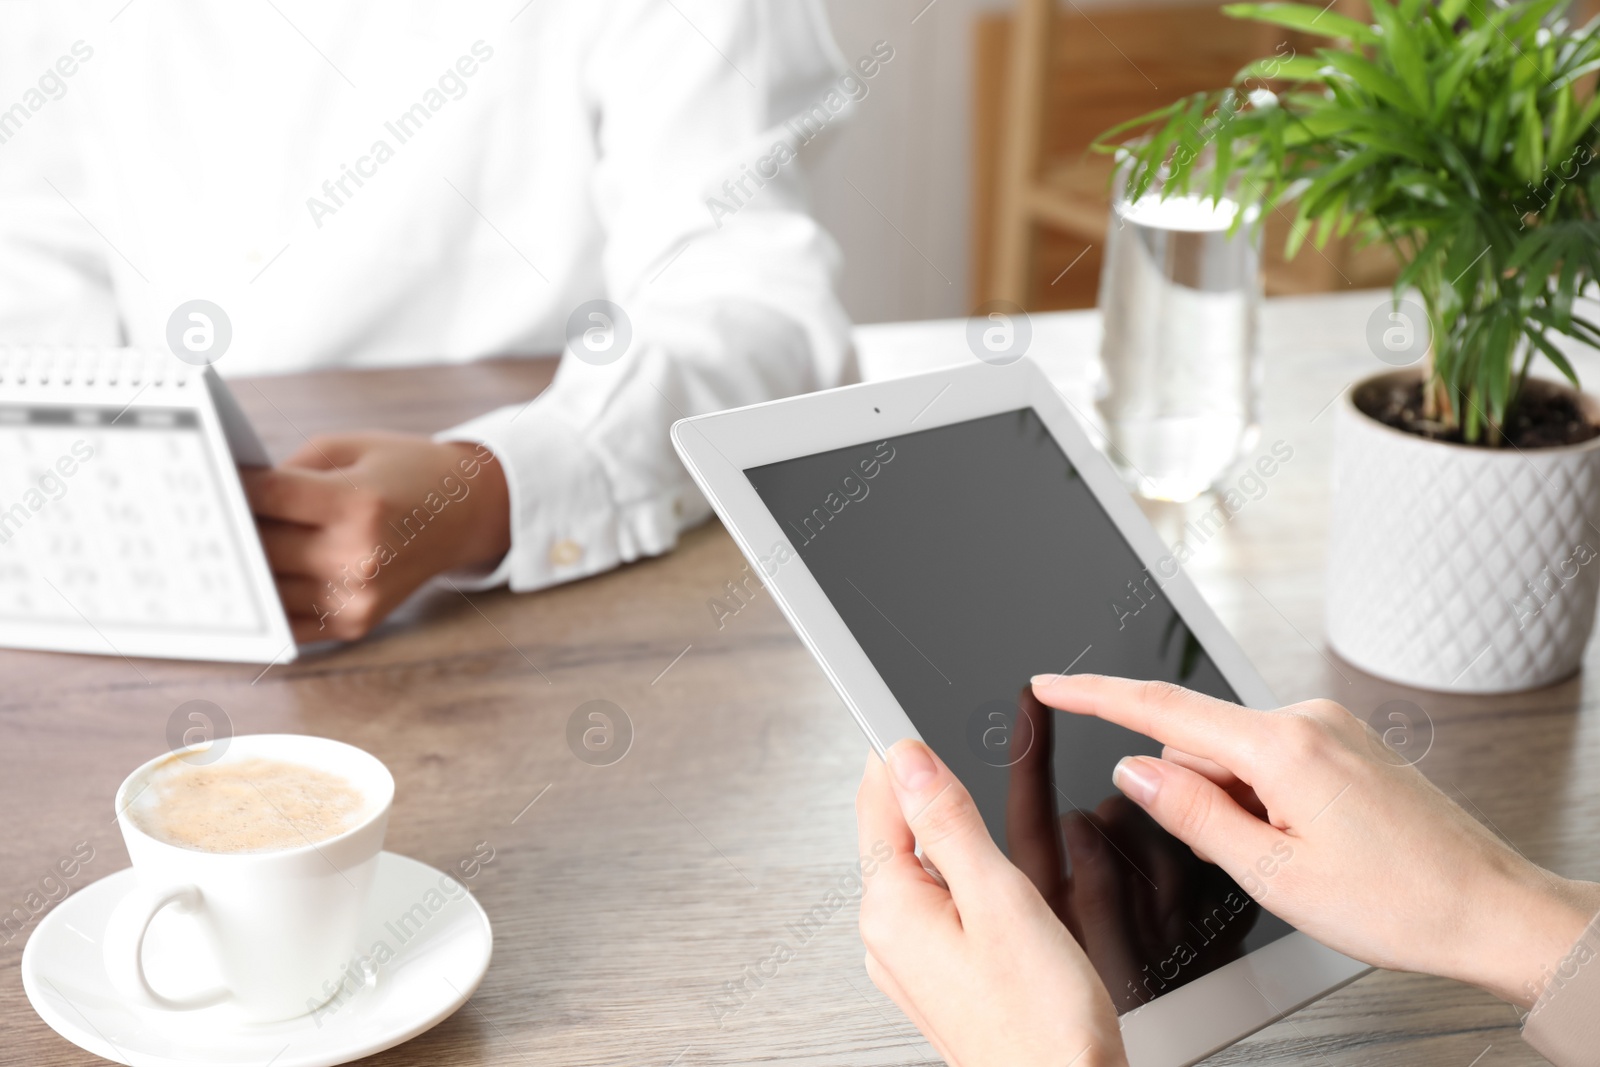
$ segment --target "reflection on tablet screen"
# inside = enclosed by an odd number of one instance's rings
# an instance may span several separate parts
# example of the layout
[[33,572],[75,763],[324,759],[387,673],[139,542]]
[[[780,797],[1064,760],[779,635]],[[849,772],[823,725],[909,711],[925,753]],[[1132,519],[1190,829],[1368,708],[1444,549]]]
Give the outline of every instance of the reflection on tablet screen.
[[1028,679],[1036,673],[1080,671],[1173,682],[1229,701],[1238,699],[1160,589],[1165,576],[1147,571],[1032,409],[1020,410],[749,469],[748,479],[919,732],[968,786],[994,838],[1033,881],[1088,953],[1121,1012],[1133,1009],[1290,932],[1218,868],[1202,862],[1111,786],[1111,769],[1126,754],[1159,754],[1159,743],[1101,720],[1053,712],[1031,699]]

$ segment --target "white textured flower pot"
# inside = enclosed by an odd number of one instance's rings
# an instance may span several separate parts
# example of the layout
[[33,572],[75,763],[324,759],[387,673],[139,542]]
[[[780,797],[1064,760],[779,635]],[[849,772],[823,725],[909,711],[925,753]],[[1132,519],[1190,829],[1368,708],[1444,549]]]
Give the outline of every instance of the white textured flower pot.
[[[1528,689],[1560,680],[1577,671],[1594,622],[1600,556],[1600,437],[1574,446],[1525,450],[1489,449],[1431,441],[1387,426],[1359,411],[1354,398],[1364,386],[1416,377],[1416,371],[1400,371],[1359,382],[1337,405],[1327,595],[1327,639],[1342,657],[1371,674],[1408,685],[1443,691],[1494,693]],[[1579,400],[1591,420],[1600,415],[1600,406],[1585,393]],[[1561,389],[1552,383],[1528,381],[1528,388]]]

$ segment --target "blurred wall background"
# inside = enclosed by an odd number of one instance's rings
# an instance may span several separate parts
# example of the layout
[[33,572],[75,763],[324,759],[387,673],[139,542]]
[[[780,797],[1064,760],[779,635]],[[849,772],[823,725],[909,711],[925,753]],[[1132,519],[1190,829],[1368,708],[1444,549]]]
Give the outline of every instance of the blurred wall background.
[[[973,61],[978,20],[984,15],[1013,10],[1012,0],[912,0],[824,0],[836,40],[848,63],[870,53],[875,41],[888,41],[896,56],[873,80],[853,120],[828,141],[818,141],[813,158],[815,209],[847,254],[842,290],[846,306],[857,322],[963,316],[970,308]],[[1079,0],[1061,3],[1062,10],[1083,12],[1182,5],[1216,7],[1221,0]]]
[[859,322],[958,316],[967,312],[969,285],[969,226],[972,41],[976,16],[984,10],[1007,9],[1011,0],[937,0],[928,8],[928,0],[825,0],[835,37],[848,63],[870,52],[876,40],[892,45],[895,56],[869,84],[869,91],[850,123],[825,143],[818,141],[813,158],[815,210],[846,252],[841,291],[848,311]]

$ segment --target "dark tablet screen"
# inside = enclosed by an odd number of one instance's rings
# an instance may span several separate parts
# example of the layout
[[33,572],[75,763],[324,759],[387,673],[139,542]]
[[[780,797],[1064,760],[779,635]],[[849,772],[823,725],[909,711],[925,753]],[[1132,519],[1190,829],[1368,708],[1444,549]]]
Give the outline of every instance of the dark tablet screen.
[[1100,720],[1055,712],[1034,702],[1027,682],[1034,673],[1080,671],[1173,682],[1230,701],[1238,698],[1161,590],[1174,573],[1147,570],[1031,407],[750,469],[744,473],[918,731],[970,789],[994,838],[1033,880],[1092,958],[1120,1011],[1130,1010],[1286,934],[1291,928],[1265,911],[1220,869],[1202,862],[1117,791],[1109,779],[1116,761],[1129,754],[1160,754],[1157,742]]

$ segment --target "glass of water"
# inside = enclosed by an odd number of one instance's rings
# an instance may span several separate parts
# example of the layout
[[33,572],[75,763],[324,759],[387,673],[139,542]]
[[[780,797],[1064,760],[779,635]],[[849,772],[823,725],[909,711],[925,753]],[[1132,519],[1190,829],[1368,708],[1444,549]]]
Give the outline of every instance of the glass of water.
[[1214,202],[1198,192],[1161,198],[1156,186],[1133,203],[1119,196],[1112,205],[1099,297],[1103,319],[1102,384],[1097,404],[1110,444],[1109,455],[1134,491],[1148,498],[1178,501],[1193,499],[1226,477],[1259,436],[1261,366],[1258,345],[1258,316],[1261,285],[1260,237],[1252,211],[1235,231],[1229,232],[1242,208],[1228,196]]

